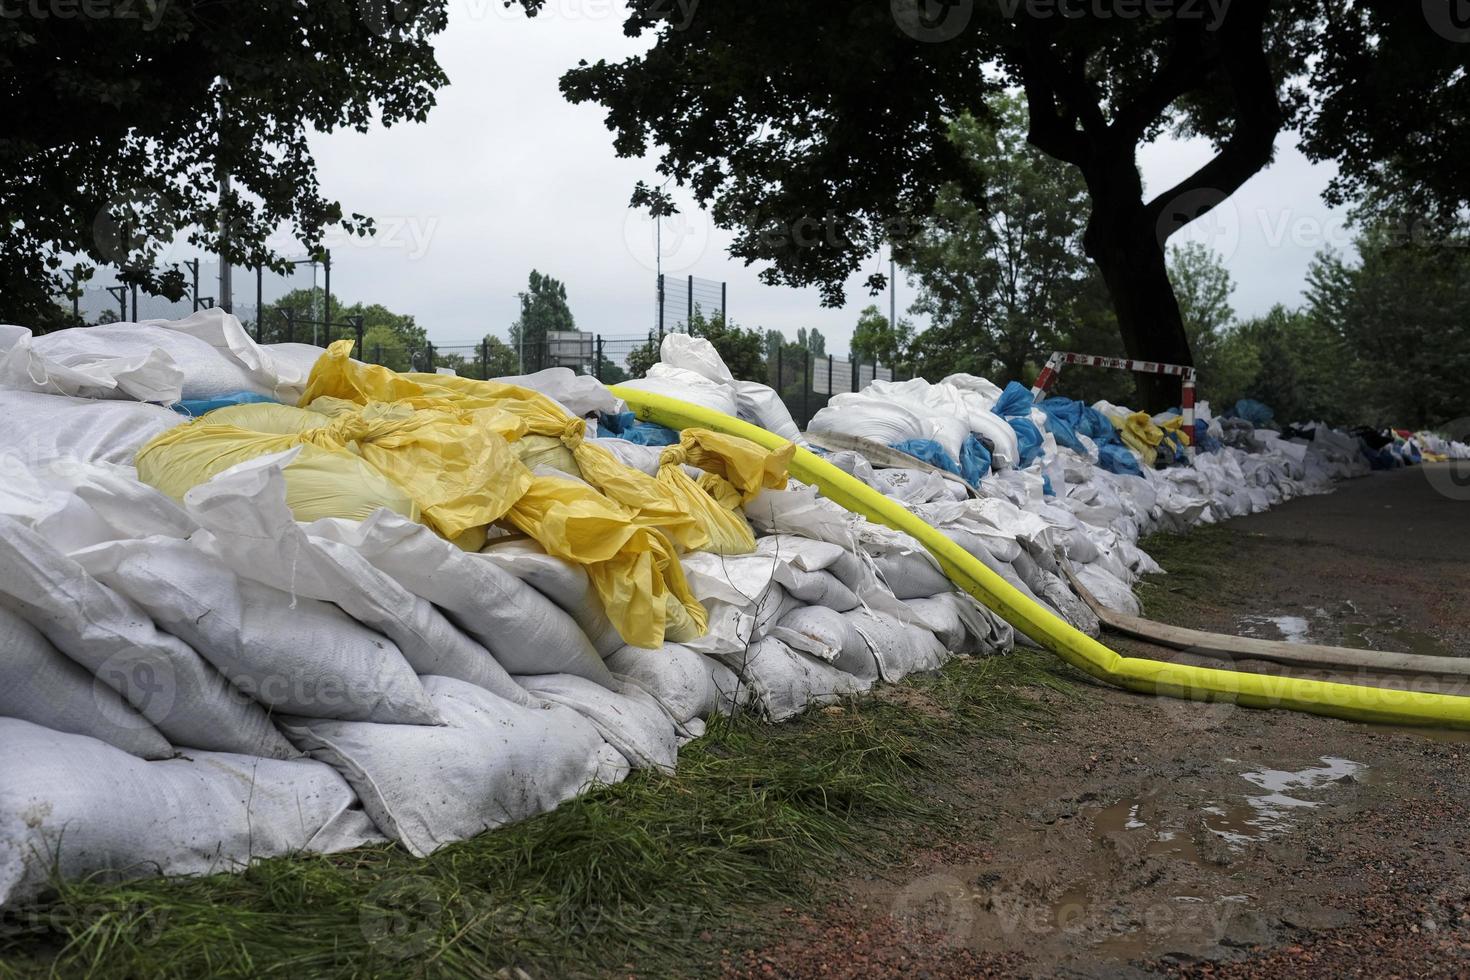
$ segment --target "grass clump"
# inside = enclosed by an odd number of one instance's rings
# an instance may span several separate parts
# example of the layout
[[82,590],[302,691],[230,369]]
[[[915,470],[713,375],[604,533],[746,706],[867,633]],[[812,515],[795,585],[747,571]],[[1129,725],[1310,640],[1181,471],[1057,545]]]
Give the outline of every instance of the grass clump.
[[650,974],[699,973],[720,954],[701,934],[745,921],[752,935],[761,933],[759,911],[774,902],[808,904],[823,870],[852,859],[879,864],[899,853],[908,831],[951,823],[934,788],[945,781],[949,764],[967,751],[963,740],[1045,719],[1036,689],[1066,690],[1065,671],[1047,654],[1019,649],[1011,656],[954,662],[934,674],[778,727],[747,716],[716,721],[707,735],[683,749],[677,774],[637,772],[622,784],[593,791],[551,812],[415,859],[395,847],[373,847],[333,856],[307,855],[261,861],[239,875],[147,880],[119,885],[67,883],[48,905],[0,913],[0,976],[416,976],[493,977],[602,975],[635,961]]

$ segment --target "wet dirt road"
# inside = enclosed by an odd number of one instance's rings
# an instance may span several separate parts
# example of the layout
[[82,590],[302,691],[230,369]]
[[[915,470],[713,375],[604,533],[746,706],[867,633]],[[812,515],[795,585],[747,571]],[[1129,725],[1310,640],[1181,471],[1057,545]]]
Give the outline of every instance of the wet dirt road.
[[[1043,694],[1059,711],[1048,732],[975,743],[956,804],[962,823],[939,846],[917,846],[907,867],[840,883],[831,909],[817,917],[794,917],[783,942],[730,958],[731,974],[778,976],[1143,976],[1470,976],[1470,735],[1385,729],[1296,714],[1156,699],[1080,683],[1077,697]],[[1232,522],[1210,540],[1208,590],[1194,585],[1160,605],[1177,625],[1369,648],[1470,657],[1470,491],[1424,468],[1381,474],[1342,485],[1334,495],[1295,500],[1272,512]],[[1123,653],[1148,657],[1160,650],[1107,637]]]

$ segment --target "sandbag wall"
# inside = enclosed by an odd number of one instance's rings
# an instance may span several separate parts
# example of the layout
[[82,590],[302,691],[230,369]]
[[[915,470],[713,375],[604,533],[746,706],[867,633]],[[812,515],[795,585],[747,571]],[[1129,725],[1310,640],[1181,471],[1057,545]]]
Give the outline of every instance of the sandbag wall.
[[[781,455],[696,432],[663,449],[598,436],[596,420],[617,419],[622,405],[598,383],[559,369],[497,385],[385,372],[306,345],[256,345],[232,315],[210,310],[181,321],[87,327],[41,336],[0,326],[0,458],[0,797],[0,905],[33,899],[51,879],[233,871],[254,859],[304,851],[331,852],[389,839],[418,855],[541,811],[638,768],[673,769],[680,744],[700,734],[709,718],[747,704],[775,721],[964,654],[1008,650],[1011,630],[947,581],[917,543],[848,513],[785,478]],[[732,407],[780,427],[774,393],[732,383]]]

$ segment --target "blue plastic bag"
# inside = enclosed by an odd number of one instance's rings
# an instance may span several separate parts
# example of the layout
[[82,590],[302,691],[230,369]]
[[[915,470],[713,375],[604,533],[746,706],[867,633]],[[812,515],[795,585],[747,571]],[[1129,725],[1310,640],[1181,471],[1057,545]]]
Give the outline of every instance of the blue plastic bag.
[[1142,477],[1142,471],[1138,460],[1120,441],[1106,444],[1099,445],[1099,464],[1104,470],[1116,474]]
[[960,466],[964,479],[973,486],[978,487],[982,479],[990,472],[992,464],[992,449],[977,435],[971,432],[962,448]]
[[209,399],[198,399],[182,400],[170,406],[174,411],[191,418],[196,418],[216,409],[243,404],[266,403],[277,403],[277,399],[247,391],[242,391]]
[[912,439],[891,445],[891,448],[956,475],[963,476],[960,465],[934,440]]

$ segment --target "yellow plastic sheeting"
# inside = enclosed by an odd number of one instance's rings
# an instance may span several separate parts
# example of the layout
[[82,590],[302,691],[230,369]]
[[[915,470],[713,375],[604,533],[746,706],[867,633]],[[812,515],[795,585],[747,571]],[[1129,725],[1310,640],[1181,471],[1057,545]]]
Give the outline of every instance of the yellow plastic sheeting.
[[[351,360],[352,341],[335,341],[314,368],[301,403],[315,405],[325,399],[354,401],[391,400],[421,408],[438,405],[473,412],[497,412],[520,421],[524,433],[502,432],[510,440],[533,436],[558,438],[570,453],[578,476],[630,511],[635,524],[662,529],[679,548],[692,551],[712,546],[726,555],[751,551],[755,542],[742,516],[711,502],[711,497],[690,479],[654,478],[623,464],[607,449],[585,440],[585,421],[567,414],[554,400],[529,389],[501,383],[434,374],[399,374],[382,367]],[[744,440],[706,431],[682,447],[688,462],[730,480],[747,502],[764,486],[784,486],[791,449],[772,452]],[[539,460],[571,474],[564,458],[555,456],[544,441],[536,438],[516,453],[533,466]]]
[[570,479],[536,475],[525,494],[513,505],[506,519],[539,542],[549,553],[585,566],[607,614],[627,644],[657,649],[667,639],[692,639],[707,631],[707,612],[691,592],[671,542],[658,530],[632,523],[626,510],[583,483]]
[[[501,518],[530,484],[530,473],[514,459],[505,440],[456,412],[374,404],[329,416],[284,406],[260,404],[223,409],[161,434],[141,449],[136,460],[141,479],[176,498],[236,463],[304,445],[345,457],[336,464],[341,480],[342,507],[334,512],[328,485],[315,486],[310,510],[292,510],[300,521],[330,516],[362,518],[363,506],[378,496],[382,506],[414,516],[448,538],[457,538]],[[289,501],[292,481],[301,479],[296,463],[286,469]],[[307,453],[317,471],[326,474],[329,463]]]
[[1108,417],[1110,421],[1119,431],[1120,438],[1127,447],[1140,454],[1145,467],[1154,468],[1157,457],[1157,448],[1164,438],[1164,431],[1154,424],[1147,413],[1137,412],[1125,417],[1119,416]]
[[[1015,628],[1077,668],[1108,683],[1144,693],[1188,700],[1238,703],[1250,707],[1287,709],[1366,722],[1470,728],[1470,697],[1364,686],[1198,667],[1120,656],[1031,601],[989,568],[902,506],[804,449],[798,449],[790,467],[793,477],[817,486],[827,498],[870,519],[914,536],[935,556],[952,581],[1012,624]],[[785,441],[765,430],[705,408],[635,389],[613,388],[642,419],[677,429],[694,426],[718,429],[776,449]]]
[[[793,443],[772,452],[750,441],[699,428],[690,428],[682,431],[679,444],[662,449],[657,480],[687,506],[707,535],[705,550],[724,555],[749,554],[755,550],[754,534],[739,507],[766,487],[784,488],[788,466],[795,450]],[[706,472],[697,482],[683,468],[686,463]]]

